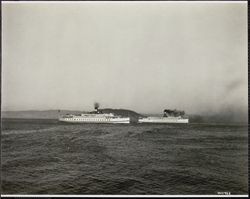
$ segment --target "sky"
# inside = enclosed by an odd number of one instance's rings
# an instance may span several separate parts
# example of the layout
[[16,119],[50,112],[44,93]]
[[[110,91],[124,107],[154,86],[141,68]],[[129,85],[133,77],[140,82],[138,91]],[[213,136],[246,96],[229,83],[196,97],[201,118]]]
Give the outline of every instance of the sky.
[[120,108],[129,109],[142,113],[162,113],[163,109],[179,109],[191,114],[215,113],[231,111],[246,112],[248,107],[247,29],[247,2],[235,3],[211,3],[187,2],[177,3],[163,2],[133,3],[129,2],[53,3],[6,3],[2,2],[2,110],[38,110],[59,109],[92,111],[94,102],[100,102],[100,108]]

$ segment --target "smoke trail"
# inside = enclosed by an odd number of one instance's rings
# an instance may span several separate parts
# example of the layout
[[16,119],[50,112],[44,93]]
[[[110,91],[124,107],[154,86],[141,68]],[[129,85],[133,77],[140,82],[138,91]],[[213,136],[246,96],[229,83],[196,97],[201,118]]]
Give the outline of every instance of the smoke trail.
[[230,91],[235,90],[238,89],[243,83],[244,85],[244,81],[241,79],[236,79],[234,80],[228,84],[226,88],[227,90],[227,92],[232,92]]
[[96,102],[94,104],[94,108],[97,109],[98,109],[100,105],[98,104],[100,103]]
[[165,109],[164,112],[164,116],[176,116],[174,117],[178,116],[182,116],[186,114],[185,113],[184,111],[180,111],[175,109],[176,110]]

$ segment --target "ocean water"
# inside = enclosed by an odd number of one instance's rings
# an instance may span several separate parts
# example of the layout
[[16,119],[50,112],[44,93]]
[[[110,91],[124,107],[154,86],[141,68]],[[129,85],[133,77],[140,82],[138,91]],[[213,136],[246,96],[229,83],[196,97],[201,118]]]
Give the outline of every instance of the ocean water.
[[233,124],[166,124],[162,125],[154,124],[65,124],[52,120],[4,119],[2,123],[2,177],[2,194],[84,194],[140,195],[145,194],[149,195],[196,194],[214,195],[220,192],[227,192],[231,194],[248,194],[248,138],[247,125]]

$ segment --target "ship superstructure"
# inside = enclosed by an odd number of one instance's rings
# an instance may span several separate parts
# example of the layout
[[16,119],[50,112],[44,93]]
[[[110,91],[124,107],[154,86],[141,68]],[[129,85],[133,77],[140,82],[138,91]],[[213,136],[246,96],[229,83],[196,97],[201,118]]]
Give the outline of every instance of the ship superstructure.
[[164,115],[161,117],[152,117],[154,116],[146,117],[142,117],[138,119],[138,123],[189,123],[189,119],[184,117],[185,113],[184,111],[180,111],[174,110],[165,109],[164,111]]

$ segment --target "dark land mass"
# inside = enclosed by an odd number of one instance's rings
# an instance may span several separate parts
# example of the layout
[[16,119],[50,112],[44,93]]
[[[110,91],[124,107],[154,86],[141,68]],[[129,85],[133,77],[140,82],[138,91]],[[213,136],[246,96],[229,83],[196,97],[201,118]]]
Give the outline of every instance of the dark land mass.
[[[11,118],[32,119],[57,119],[61,116],[67,114],[69,114],[92,113],[90,112],[83,111],[65,110],[45,110],[43,111],[32,110],[28,111],[5,111],[1,112],[1,117],[4,118]],[[216,114],[212,115],[186,115],[189,119],[190,123],[247,123],[248,119],[247,115],[241,114]],[[137,122],[139,117],[146,116],[161,116],[164,114],[140,114],[134,111],[125,109],[116,109],[107,108],[103,109],[98,109],[104,113],[114,113],[115,115],[119,115],[125,117],[130,117],[132,123]]]
[[[90,113],[95,113],[93,112],[82,111],[64,110],[50,110],[40,111],[32,110],[30,111],[3,111],[2,114],[2,118],[14,118],[33,119],[56,119],[60,117],[61,115],[70,114]],[[141,115],[142,117],[142,115],[133,111],[124,109],[115,109],[108,108],[104,109],[98,109],[104,113],[114,113],[115,115],[119,115],[125,117],[130,117],[131,121],[132,122],[136,122]]]
[[35,110],[31,110],[27,111],[4,111],[0,114],[2,114],[2,118],[15,118],[32,119],[55,119],[59,118],[59,116],[67,114],[75,114],[84,113],[81,111],[63,110],[45,110],[41,111]]
[[115,115],[119,115],[125,117],[130,117],[130,121],[133,122],[137,122],[139,117],[140,117],[144,116],[134,111],[123,109],[115,109],[107,108],[105,109],[99,109],[104,113],[114,113]]

